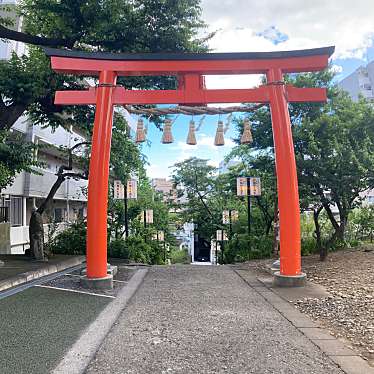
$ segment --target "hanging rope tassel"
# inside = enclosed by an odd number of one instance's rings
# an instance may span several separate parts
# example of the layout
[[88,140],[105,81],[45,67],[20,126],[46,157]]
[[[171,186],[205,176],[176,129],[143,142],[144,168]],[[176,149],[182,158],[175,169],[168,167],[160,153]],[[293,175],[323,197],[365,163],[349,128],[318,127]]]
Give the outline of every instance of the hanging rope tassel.
[[243,126],[243,131],[240,142],[242,144],[251,144],[253,141],[253,139],[251,131],[251,125],[249,119],[246,118],[244,121]]
[[172,121],[170,119],[166,119],[164,125],[163,130],[163,134],[161,142],[164,144],[168,144],[173,143],[173,136],[171,130],[172,125]]
[[190,145],[195,145],[197,144],[195,132],[195,122],[192,120],[191,119],[189,126],[189,130],[187,140],[187,144]]
[[137,143],[141,143],[145,141],[146,139],[146,137],[145,132],[143,119],[139,119],[137,123],[136,137],[135,142]]
[[217,146],[222,146],[225,144],[224,139],[224,125],[222,121],[218,121],[217,131],[216,132],[214,145]]

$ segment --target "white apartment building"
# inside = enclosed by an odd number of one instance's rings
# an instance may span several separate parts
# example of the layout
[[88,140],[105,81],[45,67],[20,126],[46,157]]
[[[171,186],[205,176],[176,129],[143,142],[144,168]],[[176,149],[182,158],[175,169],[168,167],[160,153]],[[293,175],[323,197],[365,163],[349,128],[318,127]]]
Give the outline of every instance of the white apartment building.
[[[361,96],[374,103],[374,60],[365,66],[361,66],[348,76],[338,83],[338,86],[348,93],[354,101],[358,101],[359,97]],[[364,199],[363,204],[365,205],[374,204],[374,190],[370,190],[361,194],[361,197]]]
[[360,95],[361,95],[365,98],[374,102],[374,60],[366,66],[361,66],[348,76],[338,83],[338,86],[348,93],[353,100],[357,101]]
[[[67,163],[66,154],[61,151],[60,147],[68,148],[86,139],[75,129],[67,130],[59,128],[54,131],[50,128],[44,128],[32,124],[28,118],[23,115],[13,126],[11,131],[19,134],[27,141],[46,146],[38,150],[37,159],[43,163],[42,167],[36,170],[41,174],[36,174],[23,172],[17,175],[12,185],[1,191],[0,198],[1,213],[0,218],[0,239],[0,254],[22,254],[29,245],[28,225],[33,207],[38,206],[42,198],[46,197],[57,178],[56,173],[61,165]],[[55,195],[53,203],[44,218],[46,225],[50,222],[57,222],[62,227],[64,222],[69,222],[86,215],[86,195],[87,181],[68,179],[61,186]],[[22,54],[27,53],[24,43],[0,41],[0,59],[5,60],[10,58],[12,53]],[[0,0],[0,5],[16,4],[16,0]],[[22,19],[17,18],[15,27],[19,32],[22,27]],[[73,169],[73,171],[79,172],[80,170]]]

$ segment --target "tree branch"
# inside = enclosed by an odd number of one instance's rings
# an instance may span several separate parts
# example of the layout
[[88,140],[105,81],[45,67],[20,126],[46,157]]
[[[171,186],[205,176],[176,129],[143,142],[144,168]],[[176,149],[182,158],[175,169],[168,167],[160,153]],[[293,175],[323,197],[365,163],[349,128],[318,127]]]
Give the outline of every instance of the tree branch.
[[49,193],[37,210],[38,213],[42,214],[45,210],[49,203],[53,198],[61,185],[67,178],[72,177],[70,178],[88,179],[88,176],[86,174],[76,173],[65,173],[66,170],[71,171],[73,168],[73,150],[77,148],[82,145],[89,144],[89,142],[82,142],[76,144],[68,150],[69,155],[68,160],[68,165],[61,165],[58,170],[57,174],[57,179],[53,185]]
[[195,189],[198,196],[204,207],[207,211],[208,213],[211,217],[213,220],[213,216],[210,210],[204,200],[200,193],[198,186],[198,183],[196,170],[194,170],[195,180]]
[[65,46],[63,47],[71,48],[74,46],[75,40],[63,39],[58,39],[42,37],[33,35],[26,33],[13,30],[6,27],[0,24],[0,39],[8,39],[25,43],[35,45],[41,46],[58,47]]
[[0,128],[2,130],[9,130],[23,113],[26,109],[29,103],[15,104],[14,104],[7,106],[2,101],[3,105],[0,105],[0,115],[1,119]]

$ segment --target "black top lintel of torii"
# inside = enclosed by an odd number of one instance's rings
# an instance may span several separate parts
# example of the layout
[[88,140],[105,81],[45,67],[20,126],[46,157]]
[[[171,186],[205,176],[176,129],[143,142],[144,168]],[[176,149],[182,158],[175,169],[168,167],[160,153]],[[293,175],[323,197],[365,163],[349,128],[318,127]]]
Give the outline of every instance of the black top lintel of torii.
[[43,49],[47,56],[52,57],[60,57],[86,59],[105,60],[140,61],[170,61],[187,60],[191,61],[196,60],[252,60],[275,59],[283,59],[299,57],[318,56],[318,55],[331,56],[334,52],[335,48],[333,45],[328,47],[299,50],[264,52],[246,52],[224,53],[190,53],[186,52],[170,53],[117,53],[95,52],[87,52],[75,50],[60,49],[48,48],[44,47]]

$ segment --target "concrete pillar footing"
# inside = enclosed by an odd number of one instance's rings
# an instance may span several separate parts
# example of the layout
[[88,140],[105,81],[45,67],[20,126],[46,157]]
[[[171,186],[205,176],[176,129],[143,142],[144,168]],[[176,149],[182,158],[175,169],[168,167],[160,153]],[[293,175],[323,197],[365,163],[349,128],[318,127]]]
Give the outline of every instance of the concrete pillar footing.
[[[118,267],[114,265],[112,265],[108,263],[107,266],[107,273],[112,275],[113,277],[116,276],[116,275],[118,271]],[[82,267],[81,274],[83,276],[85,276],[87,272],[87,268],[85,266],[83,269]]]
[[301,273],[300,275],[292,276],[285,275],[281,275],[279,271],[278,271],[273,274],[273,286],[276,287],[304,287],[306,284],[306,280],[307,278],[305,273]]
[[107,274],[107,276],[102,278],[89,278],[86,276],[82,276],[80,280],[82,287],[90,289],[103,290],[109,290],[113,289],[113,277],[111,274]]

